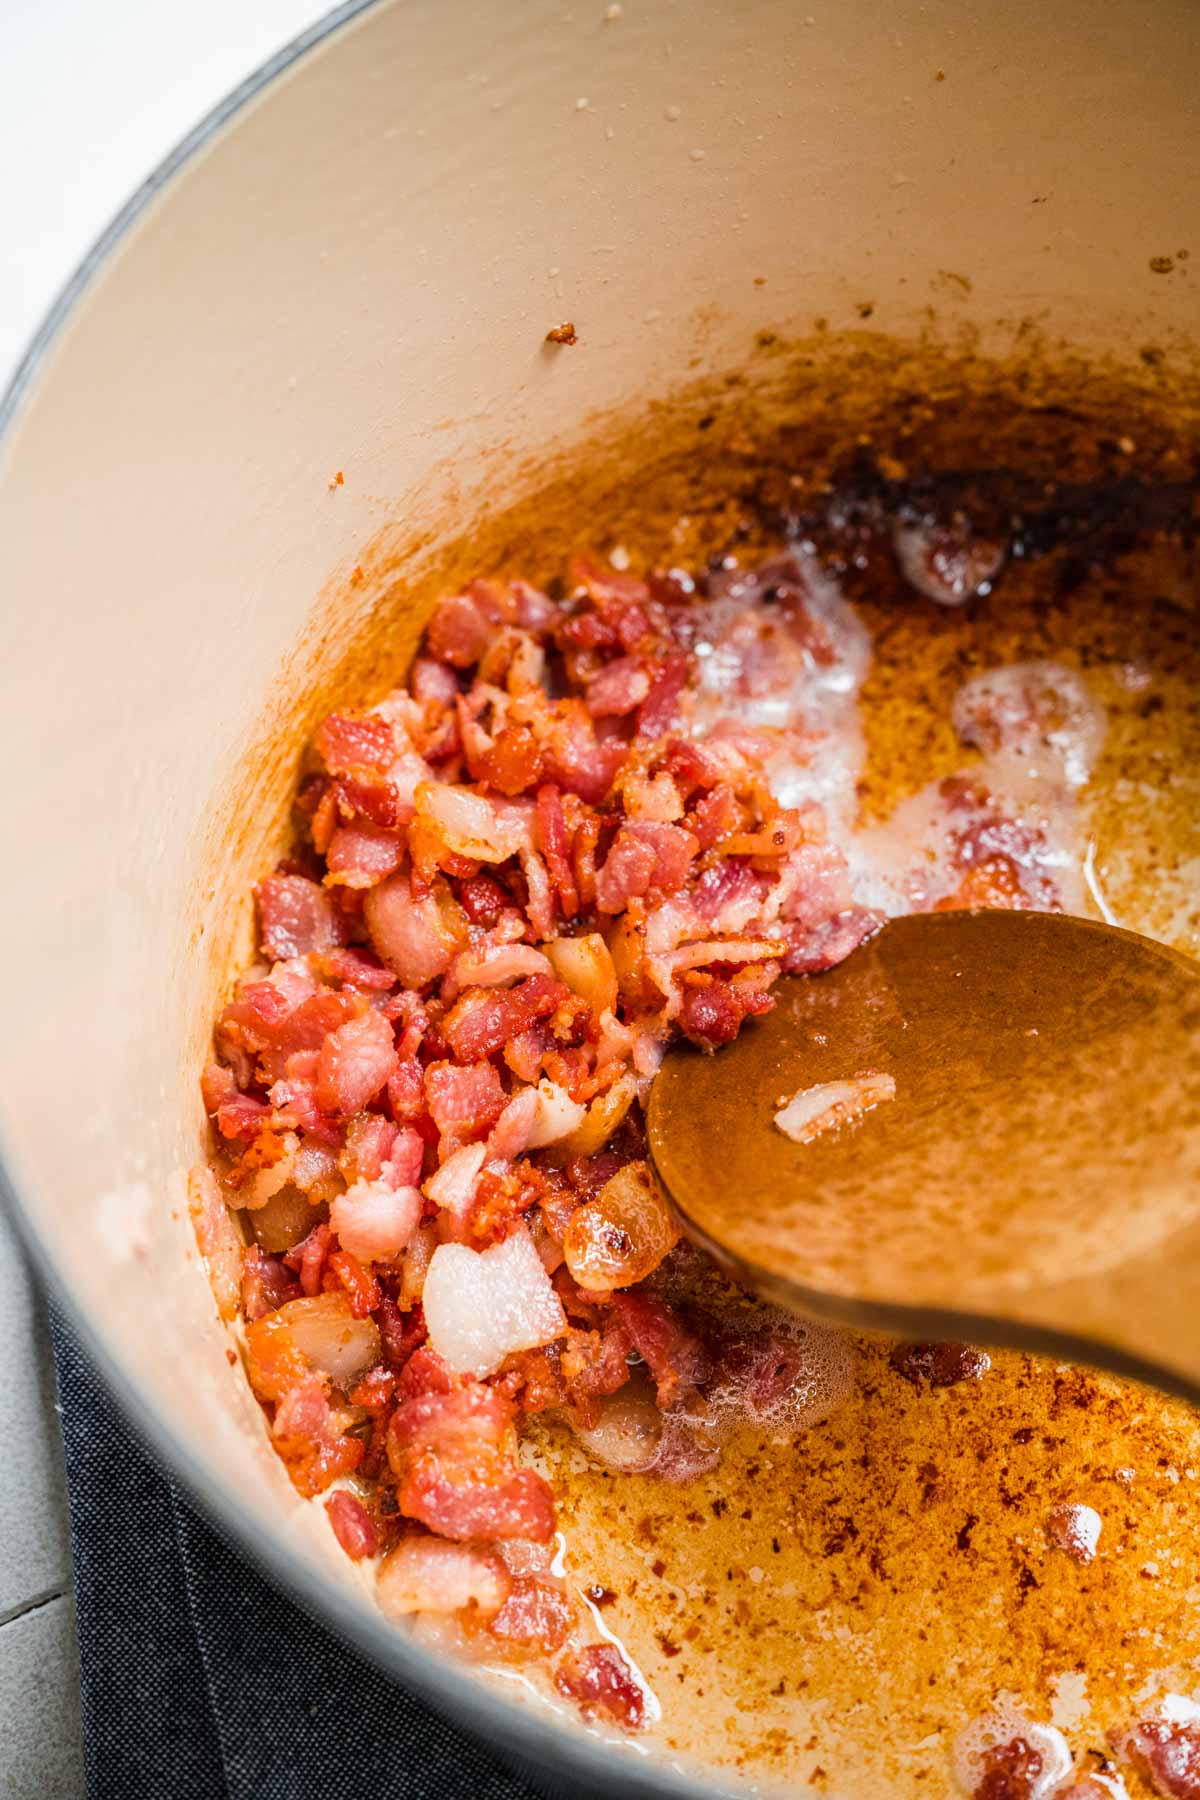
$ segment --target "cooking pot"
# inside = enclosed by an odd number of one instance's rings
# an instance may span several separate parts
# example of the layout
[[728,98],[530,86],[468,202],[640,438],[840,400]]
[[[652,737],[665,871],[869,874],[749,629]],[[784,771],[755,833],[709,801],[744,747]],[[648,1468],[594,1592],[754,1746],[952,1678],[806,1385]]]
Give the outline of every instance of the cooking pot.
[[[10,866],[1,896],[8,1026],[0,1046],[6,1198],[23,1236],[130,1416],[228,1533],[311,1610],[445,1712],[579,1792],[712,1793],[730,1778],[627,1752],[535,1706],[523,1706],[385,1624],[316,1510],[292,1493],[218,1320],[187,1221],[183,1178],[204,1140],[197,1077],[221,984],[250,949],[249,884],[279,850],[300,744],[334,678],[370,687],[384,635],[397,665],[414,639],[439,551],[478,524],[481,532],[610,422],[641,423],[644,450],[679,393],[746,374],[766,347],[871,330],[893,342],[1007,355],[1060,341],[1139,382],[1186,355],[1197,321],[1193,267],[1200,41],[1189,2],[980,6],[960,0],[803,0],[625,0],[625,5],[352,0],[251,77],[149,178],[86,259],[29,348],[0,414],[0,554],[5,610],[4,695]],[[546,343],[547,330],[571,322],[577,344]]]

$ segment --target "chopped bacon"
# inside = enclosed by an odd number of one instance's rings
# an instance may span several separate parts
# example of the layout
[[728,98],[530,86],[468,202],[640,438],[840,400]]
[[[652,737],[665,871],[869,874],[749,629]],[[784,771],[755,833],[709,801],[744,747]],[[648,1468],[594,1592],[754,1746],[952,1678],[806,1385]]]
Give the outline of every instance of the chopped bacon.
[[416,895],[408,875],[400,871],[368,890],[363,909],[373,945],[384,964],[407,986],[418,988],[443,973],[465,942],[465,934],[437,891]]
[[791,974],[814,974],[837,965],[879,928],[881,921],[877,915],[860,907],[850,907],[822,921],[812,928],[795,923],[785,927],[786,952],[782,960],[783,972]]
[[378,1283],[363,1267],[358,1258],[344,1248],[330,1253],[326,1266],[328,1275],[340,1283],[349,1297],[353,1316],[358,1319],[367,1319],[379,1302],[381,1293]]
[[1119,1755],[1129,1762],[1154,1793],[1166,1800],[1200,1800],[1200,1717],[1172,1718],[1142,1718],[1123,1734],[1113,1733],[1110,1740]]
[[481,873],[463,881],[458,890],[459,902],[471,923],[490,928],[496,925],[505,909],[512,904],[510,896],[494,877]]
[[604,1721],[634,1730],[642,1725],[645,1715],[644,1693],[626,1660],[614,1645],[606,1643],[591,1645],[563,1656],[555,1671],[555,1683],[561,1693],[577,1702],[585,1718]]
[[[711,848],[723,838],[735,831],[741,822],[741,811],[733,788],[721,783],[702,794],[688,815],[688,823],[702,850]],[[746,865],[734,863],[719,866],[731,872],[752,874]],[[720,905],[709,903],[705,906],[704,916],[715,917]],[[703,876],[698,890],[703,891],[706,880]],[[709,874],[715,877],[718,871],[712,870]],[[710,892],[714,884],[709,881]]]
[[636,733],[640,739],[658,738],[672,728],[678,716],[680,698],[687,678],[687,658],[681,654],[670,654],[657,664],[647,696],[638,713]]
[[880,1105],[896,1098],[896,1081],[889,1073],[877,1071],[863,1071],[847,1079],[821,1083],[797,1092],[774,1115],[774,1126],[796,1143],[803,1145],[821,1136],[855,1124]]
[[479,661],[487,649],[499,617],[498,609],[493,613],[487,605],[480,583],[472,591],[442,600],[426,627],[426,641],[433,657],[464,670]]
[[773,997],[761,988],[738,980],[710,977],[703,984],[688,986],[684,991],[679,1010],[679,1023],[686,1036],[702,1048],[712,1050],[736,1037],[745,1018],[762,1015],[774,1005]]
[[531,975],[507,991],[469,989],[455,1004],[443,1022],[442,1032],[455,1057],[462,1063],[473,1063],[490,1056],[539,1021],[555,1015],[571,998],[569,991],[549,974]]
[[520,979],[537,974],[551,975],[551,963],[543,952],[525,944],[494,944],[480,949],[465,952],[457,958],[451,972],[452,981],[461,988],[507,986]]
[[554,1532],[555,1516],[552,1491],[546,1481],[532,1469],[518,1469],[507,1461],[493,1479],[465,1481],[446,1471],[440,1459],[432,1452],[419,1455],[398,1489],[400,1510],[406,1516],[419,1520],[438,1535],[459,1540],[470,1539],[500,1540],[512,1537],[548,1541]]
[[361,1462],[364,1446],[360,1440],[342,1435],[338,1430],[325,1392],[316,1378],[309,1378],[306,1382],[289,1390],[277,1407],[272,1429],[275,1448],[287,1465],[293,1484],[304,1497],[311,1498],[323,1491],[339,1477],[353,1472]]
[[[517,1655],[561,1652],[560,1683],[594,1717],[640,1723],[642,1692],[619,1654],[604,1644],[580,1650],[574,1606],[548,1568],[555,1509],[547,1483],[517,1462],[516,1416],[556,1406],[602,1461],[682,1480],[712,1466],[718,1449],[700,1421],[709,1354],[661,1292],[641,1286],[674,1252],[678,1226],[647,1168],[638,1104],[675,1030],[711,1050],[768,1007],[778,974],[823,969],[847,954],[878,921],[855,904],[848,865],[815,801],[781,807],[771,792],[814,778],[831,694],[861,676],[859,629],[838,598],[793,556],[754,573],[728,559],[695,582],[677,570],[643,580],[583,557],[572,565],[573,592],[561,605],[522,581],[475,581],[437,606],[407,682],[368,712],[334,711],[315,734],[320,768],[302,781],[295,814],[300,846],[257,890],[267,971],[244,983],[221,1016],[202,1095],[221,1141],[215,1168],[193,1183],[197,1231],[228,1314],[242,1301],[250,1376],[299,1491],[321,1493],[349,1471],[390,1491],[332,1494],[327,1511],[343,1547],[356,1559],[387,1550],[378,1578],[385,1612],[440,1611]],[[985,788],[961,777],[940,791],[950,871],[925,902],[998,893],[1010,864],[1022,899],[1041,904],[1051,878],[1038,829],[1005,816]],[[797,1372],[785,1346],[753,1344],[744,1370],[727,1342],[720,1367],[765,1419]],[[242,1208],[256,1242],[245,1252],[225,1199]],[[500,1540],[522,1548],[502,1563],[487,1546]]]
[[439,1355],[426,1345],[419,1345],[409,1354],[396,1385],[397,1399],[406,1399],[432,1393],[448,1394],[456,1390],[456,1382]]
[[592,719],[581,702],[562,702],[544,750],[545,777],[562,789],[594,807],[604,800],[626,755],[626,746],[618,740],[596,740]]
[[218,1129],[224,1138],[248,1141],[255,1139],[271,1120],[271,1109],[268,1104],[238,1090],[232,1071],[223,1065],[213,1063],[206,1066],[202,1078],[202,1095],[206,1111],[215,1117]]
[[288,1065],[301,1052],[319,1050],[328,1035],[357,1015],[362,1003],[352,993],[316,990],[297,1003],[272,980],[243,984],[236,999],[225,1008],[218,1027],[218,1044],[224,1051],[257,1056],[259,1070],[268,1081],[298,1074]]
[[548,1655],[560,1649],[575,1621],[576,1610],[559,1581],[538,1574],[514,1575],[510,1595],[488,1625],[492,1635],[510,1647],[535,1650]]
[[889,1359],[891,1367],[914,1387],[925,1383],[932,1388],[953,1386],[963,1381],[980,1379],[990,1367],[990,1357],[987,1352],[968,1345],[946,1342],[905,1342],[896,1345],[891,1351]]
[[385,1617],[399,1619],[412,1613],[451,1614],[470,1610],[486,1619],[499,1611],[511,1589],[511,1578],[499,1555],[473,1546],[449,1543],[422,1535],[405,1538],[389,1552],[379,1569],[376,1590],[377,1601]]
[[393,1300],[385,1294],[377,1311],[384,1357],[392,1370],[402,1370],[413,1355],[425,1343],[426,1333],[423,1311],[419,1303],[406,1312],[401,1312]]
[[324,954],[317,961],[322,974],[327,979],[339,981],[351,988],[364,992],[384,992],[396,985],[395,975],[383,966],[371,953],[356,947],[340,947]]
[[959,513],[945,521],[922,519],[915,522],[897,522],[893,533],[897,561],[908,583],[924,596],[945,606],[960,606],[979,593],[986,593],[1004,562],[1007,546],[973,533],[969,520]]
[[[345,1146],[340,1159],[341,1171],[349,1183],[359,1180],[371,1182],[380,1179],[385,1162],[390,1160],[400,1134],[399,1128],[380,1113],[362,1112],[351,1119],[346,1130]],[[416,1136],[415,1132],[406,1132],[406,1136]]]
[[645,893],[649,887],[658,860],[654,845],[623,827],[614,842],[604,863],[595,873],[596,903],[600,911],[615,914],[625,910],[630,900]]
[[482,1061],[460,1066],[447,1061],[433,1063],[425,1070],[425,1089],[429,1110],[440,1131],[463,1139],[476,1137],[496,1122],[505,1105],[506,1097],[497,1072],[492,1064]]
[[698,845],[696,838],[683,828],[669,823],[640,820],[623,826],[616,837],[605,862],[596,874],[596,903],[601,911],[611,913],[623,912],[630,901],[653,888],[663,893],[673,893],[683,886]]
[[418,1120],[424,1112],[425,1105],[423,1075],[420,1064],[414,1060],[399,1061],[388,1078],[387,1089],[388,1104],[394,1119],[399,1122]]
[[302,1292],[307,1296],[314,1296],[322,1292],[326,1265],[330,1252],[333,1234],[328,1224],[320,1223],[281,1260],[298,1274]]
[[300,875],[284,874],[268,876],[256,889],[264,952],[275,961],[331,950],[340,940],[339,924],[330,898],[318,884]]
[[536,1090],[531,1087],[522,1090],[508,1102],[494,1125],[487,1141],[486,1154],[487,1160],[508,1162],[521,1154],[529,1144],[531,1131],[538,1111],[538,1096]]
[[508,796],[518,796],[537,783],[542,771],[542,753],[532,730],[525,724],[502,726],[487,748],[473,755],[468,753],[468,768],[475,779]]
[[508,1449],[512,1434],[512,1406],[498,1391],[473,1380],[444,1393],[427,1393],[403,1400],[391,1417],[388,1452],[399,1483],[400,1510],[442,1536],[458,1539],[528,1538],[547,1542],[554,1530],[554,1503],[547,1483],[532,1470],[516,1468]]
[[344,1250],[363,1263],[392,1261],[409,1242],[422,1217],[423,1197],[416,1186],[391,1187],[380,1181],[359,1181],[333,1200],[330,1210],[330,1224]]
[[1037,1800],[1044,1786],[1042,1776],[1044,1759],[1040,1751],[1019,1737],[1006,1744],[989,1746],[979,1757],[979,1778],[973,1789],[972,1800]]
[[352,888],[371,888],[399,867],[404,851],[403,841],[394,831],[361,821],[351,825],[338,827],[332,834],[326,850],[327,880],[330,885],[340,885]]
[[414,660],[410,673],[410,687],[415,698],[424,705],[452,706],[459,693],[458,678],[454,669],[431,657],[419,656]]
[[351,1560],[358,1561],[375,1556],[379,1548],[378,1530],[360,1499],[345,1490],[338,1490],[325,1501],[325,1508],[338,1542]]
[[647,698],[651,691],[651,678],[640,658],[626,655],[607,665],[588,683],[586,697],[588,709],[594,717],[621,716],[635,711]]
[[357,717],[336,713],[328,716],[318,729],[315,740],[316,747],[331,774],[347,774],[360,768],[375,769],[385,774],[398,753],[394,731],[386,719],[376,715]]
[[579,894],[569,859],[567,833],[561,797],[554,783],[547,783],[538,788],[536,804],[536,818],[538,845],[547,867],[564,918],[573,918],[579,910]]
[[670,1408],[681,1394],[707,1378],[710,1368],[708,1353],[698,1337],[682,1322],[665,1301],[650,1293],[635,1290],[614,1293],[612,1303],[634,1347],[646,1363],[655,1382],[659,1404],[664,1411]]
[[325,1037],[321,1046],[317,1068],[315,1091],[318,1105],[346,1119],[361,1110],[385,1087],[397,1061],[391,1025],[380,1013],[368,1009]]

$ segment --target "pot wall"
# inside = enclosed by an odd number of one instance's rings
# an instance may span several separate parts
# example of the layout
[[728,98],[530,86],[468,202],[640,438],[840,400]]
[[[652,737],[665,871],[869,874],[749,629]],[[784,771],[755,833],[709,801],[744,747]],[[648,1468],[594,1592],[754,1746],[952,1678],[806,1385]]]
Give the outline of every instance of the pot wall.
[[[1090,350],[1135,356],[1195,328],[1195,263],[1180,259],[1194,215],[1200,41],[1188,3],[984,7],[943,0],[878,7],[632,0],[616,19],[596,0],[577,8],[457,1],[371,7],[245,103],[142,208],[82,288],[15,399],[0,454],[0,567],[7,643],[2,674],[11,856],[0,921],[10,951],[1,1074],[8,1167],[20,1215],[128,1397],[204,1491],[271,1551],[345,1627],[372,1630],[370,1604],[323,1524],[288,1488],[239,1372],[231,1372],[183,1214],[183,1177],[204,1127],[195,1086],[214,997],[248,924],[240,897],[279,833],[305,700],[403,568],[511,497],[594,422],[746,359],[756,332],[871,326],[906,337],[928,330],[1010,349],[1028,322]],[[257,812],[235,833],[222,804],[263,720],[278,727],[247,781]],[[546,328],[570,318],[580,334],[573,350],[545,346]],[[374,539],[370,578],[347,588],[347,573]]]

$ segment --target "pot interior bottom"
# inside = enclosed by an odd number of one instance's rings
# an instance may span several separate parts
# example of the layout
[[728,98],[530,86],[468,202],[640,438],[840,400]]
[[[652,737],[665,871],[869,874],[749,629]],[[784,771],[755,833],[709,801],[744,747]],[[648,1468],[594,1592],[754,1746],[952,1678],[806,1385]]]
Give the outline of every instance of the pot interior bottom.
[[[1188,1406],[1108,1376],[1021,1354],[995,1352],[984,1376],[939,1388],[905,1379],[880,1339],[849,1339],[855,1369],[848,1396],[824,1420],[794,1435],[744,1425],[725,1446],[720,1467],[681,1486],[591,1465],[565,1425],[535,1424],[530,1451],[554,1475],[569,1576],[599,1600],[603,1625],[627,1647],[662,1709],[651,1736],[668,1757],[751,1780],[870,1800],[953,1794],[953,1743],[968,1723],[1004,1703],[1063,1731],[1079,1769],[1151,1700],[1197,1687],[1200,1644],[1193,1545],[1200,1512],[1200,1422]],[[1079,804],[1093,913],[1098,889],[1116,921],[1200,954],[1200,662],[1187,456],[1153,417],[1031,404],[1032,390],[1005,383],[998,407],[969,382],[957,414],[954,384],[906,376],[889,405],[855,399],[865,380],[816,406],[809,368],[809,399],[783,428],[759,431],[736,384],[709,410],[698,406],[639,475],[636,444],[610,474],[524,507],[457,552],[457,572],[551,574],[560,548],[626,549],[635,569],[732,553],[749,564],[799,536],[812,538],[872,630],[873,664],[861,700],[868,759],[859,789],[860,818],[882,819],[907,795],[972,763],[949,718],[955,692],[981,668],[1045,658],[1076,668],[1109,715],[1104,751]],[[958,609],[938,606],[904,588],[879,521],[882,508],[951,502],[1022,519],[1026,537],[988,595]],[[1095,1560],[1080,1563],[1053,1542],[1047,1518],[1058,1504],[1092,1507],[1103,1523]]]

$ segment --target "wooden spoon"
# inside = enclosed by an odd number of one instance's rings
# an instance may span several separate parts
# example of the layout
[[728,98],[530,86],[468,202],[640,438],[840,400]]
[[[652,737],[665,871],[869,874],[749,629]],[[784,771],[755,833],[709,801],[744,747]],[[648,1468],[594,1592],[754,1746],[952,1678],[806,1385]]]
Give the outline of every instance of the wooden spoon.
[[[829,972],[780,982],[775,1010],[714,1056],[683,1045],[669,1052],[651,1092],[648,1115],[651,1155],[689,1233],[747,1286],[798,1311],[918,1338],[957,1338],[1069,1353],[1200,1400],[1200,964],[1135,934],[1061,914],[983,911],[901,917]],[[775,1116],[794,1095],[871,1072],[894,1078],[895,1095],[843,1124],[818,1092],[794,1110],[816,1113],[809,1142],[792,1141]]]

